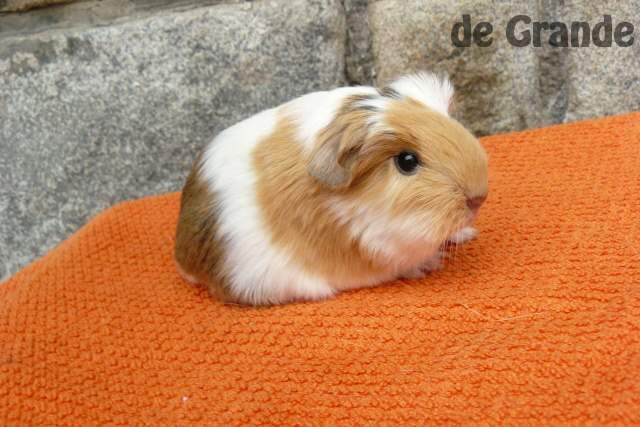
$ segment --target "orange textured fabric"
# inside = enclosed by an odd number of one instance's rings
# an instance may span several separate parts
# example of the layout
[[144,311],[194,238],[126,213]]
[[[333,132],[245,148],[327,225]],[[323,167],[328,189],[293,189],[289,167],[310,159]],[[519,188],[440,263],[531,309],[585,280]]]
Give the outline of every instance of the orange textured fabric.
[[257,309],[222,305],[180,279],[172,261],[173,238],[178,209],[178,193],[121,204],[101,214],[64,243],[0,287],[0,425],[107,424],[124,425],[237,424],[354,424],[397,425],[433,422],[528,425],[604,423],[640,424],[640,113],[493,137],[482,140],[490,154],[490,195],[478,221],[480,238],[461,248],[445,269],[421,281],[402,281],[376,288],[343,293],[333,300]]

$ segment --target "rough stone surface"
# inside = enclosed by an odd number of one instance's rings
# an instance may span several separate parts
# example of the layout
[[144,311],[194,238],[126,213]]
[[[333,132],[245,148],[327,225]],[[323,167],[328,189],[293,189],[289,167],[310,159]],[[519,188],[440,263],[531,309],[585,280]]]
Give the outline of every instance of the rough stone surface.
[[368,17],[368,10],[369,0],[343,0],[346,15],[347,29],[346,64],[346,77],[350,84],[367,85],[373,85],[375,82],[375,76],[373,64],[372,41],[371,32]]
[[[512,48],[500,32],[515,9],[530,15],[534,12],[533,2],[522,0],[511,2],[496,2],[488,0],[469,0],[452,3],[438,0],[383,0],[370,4],[369,17],[372,28],[374,57],[378,84],[385,84],[395,77],[409,71],[430,70],[448,74],[454,82],[457,92],[455,114],[477,134],[501,132],[535,126],[544,121],[538,91],[536,67],[536,55],[532,49]],[[455,23],[461,21],[463,14],[471,14],[473,26],[482,20],[494,25],[494,43],[488,47],[455,47],[451,41],[451,29]]]
[[61,29],[67,31],[85,29],[98,26],[117,25],[127,21],[147,18],[167,11],[176,12],[219,4],[248,3],[254,0],[80,0],[58,7],[44,7],[31,10],[27,13],[0,13],[0,39],[7,37],[34,34],[40,32]]
[[65,3],[69,3],[78,0],[0,0],[0,12],[21,12],[36,8],[40,8],[53,5]]
[[566,1],[560,9],[560,20],[567,22],[580,20],[595,23],[601,21],[604,14],[612,14],[614,26],[621,21],[629,21],[635,25],[635,43],[630,47],[620,47],[616,46],[604,48],[592,47],[588,48],[566,49],[566,65],[568,100],[567,104],[566,121],[570,121],[613,114],[627,111],[640,110],[640,18],[640,0],[615,1],[615,7],[609,2]]
[[[457,88],[457,116],[478,134],[502,132],[636,110],[640,108],[640,44],[637,19],[640,8],[640,0],[631,0],[609,3],[580,0],[558,2],[553,0],[497,2],[489,0],[468,0],[457,2],[447,2],[439,0],[371,0],[368,5],[373,45],[374,66],[378,84],[383,84],[398,74],[423,69],[442,71],[450,75]],[[529,15],[533,20],[552,22],[588,21],[593,27],[606,14],[613,15],[614,23],[628,21],[636,24],[636,43],[631,47],[598,47],[564,48],[552,47],[547,42],[550,32],[543,33],[543,47],[513,47],[507,41],[505,34],[508,19],[520,14]],[[453,46],[449,37],[454,23],[460,21],[465,13],[472,14],[472,25],[485,20],[494,26],[493,46],[460,48]]]
[[310,91],[344,85],[345,20],[342,5],[336,0],[265,1],[219,5],[178,13],[163,13],[152,17],[110,26],[40,33],[30,36],[6,38],[0,41],[0,224],[0,277],[7,276],[70,234],[95,213],[119,201],[179,189],[196,153],[215,133],[246,116]]

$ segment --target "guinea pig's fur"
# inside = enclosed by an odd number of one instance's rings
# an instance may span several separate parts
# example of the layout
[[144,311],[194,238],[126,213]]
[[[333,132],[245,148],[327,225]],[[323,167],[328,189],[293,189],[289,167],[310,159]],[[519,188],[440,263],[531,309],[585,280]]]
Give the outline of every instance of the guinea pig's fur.
[[[327,298],[342,290],[375,285],[401,277],[420,277],[439,263],[441,247],[446,240],[461,242],[474,235],[470,226],[478,209],[469,200],[484,200],[487,193],[487,155],[477,140],[447,113],[454,91],[449,81],[426,73],[403,77],[381,91],[371,87],[348,87],[305,95],[276,108],[266,110],[221,132],[198,157],[183,189],[174,255],[181,273],[188,281],[204,284],[223,301],[257,305],[276,304],[294,300],[315,300]],[[396,159],[404,151],[418,156],[420,165],[411,174],[401,173]]]

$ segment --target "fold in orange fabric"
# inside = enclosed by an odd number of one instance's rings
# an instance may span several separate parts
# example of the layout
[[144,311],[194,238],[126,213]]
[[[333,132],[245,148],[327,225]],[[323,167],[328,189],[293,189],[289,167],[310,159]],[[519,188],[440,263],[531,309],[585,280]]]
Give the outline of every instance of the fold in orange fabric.
[[459,248],[443,270],[419,281],[400,281],[375,288],[344,293],[332,300],[267,308],[251,308],[223,305],[181,280],[175,269],[172,254],[179,198],[177,193],[124,203],[105,211],[54,250],[0,286],[0,425],[113,424],[187,425],[306,424],[314,425],[464,423],[527,425],[556,424],[640,424],[640,113],[633,114],[490,137],[482,139],[490,156],[490,194],[478,220],[479,239]]

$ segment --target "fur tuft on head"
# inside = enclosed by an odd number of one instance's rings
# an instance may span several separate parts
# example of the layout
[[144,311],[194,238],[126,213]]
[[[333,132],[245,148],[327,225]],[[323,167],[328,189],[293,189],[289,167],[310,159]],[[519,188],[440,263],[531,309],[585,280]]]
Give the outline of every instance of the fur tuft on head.
[[406,98],[411,98],[433,109],[442,114],[448,116],[450,107],[454,93],[454,89],[452,83],[446,76],[440,77],[434,74],[425,72],[421,72],[416,74],[404,76],[391,83],[385,91],[393,97]]

